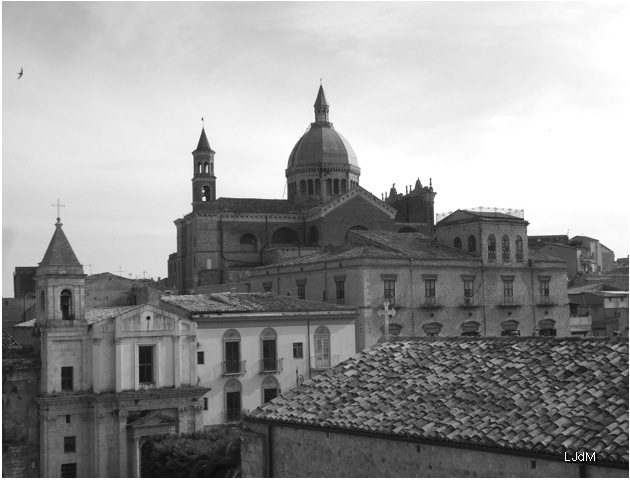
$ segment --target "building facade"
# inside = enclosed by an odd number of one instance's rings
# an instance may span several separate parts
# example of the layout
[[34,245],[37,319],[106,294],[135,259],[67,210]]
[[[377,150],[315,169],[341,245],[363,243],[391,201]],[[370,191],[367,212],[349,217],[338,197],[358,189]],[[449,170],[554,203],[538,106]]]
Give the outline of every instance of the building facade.
[[85,304],[85,275],[62,229],[60,219],[44,257],[37,270],[36,283],[37,310],[34,325],[41,337],[41,380],[37,402],[39,406],[40,477],[137,477],[141,475],[141,450],[145,441],[154,434],[188,432],[203,428],[202,397],[209,389],[199,387],[196,368],[196,324],[149,304],[142,305],[86,309]]
[[228,283],[240,280],[238,267],[255,267],[298,256],[305,250],[316,250],[326,245],[343,243],[348,232],[357,229],[422,232],[431,236],[434,222],[433,202],[436,194],[431,186],[423,187],[418,179],[414,188],[408,188],[405,195],[398,194],[394,187],[386,199],[380,199],[359,186],[360,170],[356,155],[349,143],[333,126],[329,118],[329,106],[321,85],[314,106],[315,120],[292,149],[285,172],[288,198],[283,200],[218,197],[215,170],[215,155],[203,129],[196,149],[192,153],[192,212],[175,221],[177,232],[177,251],[168,257],[168,286],[177,289],[180,294],[198,293],[199,287]]
[[[568,336],[570,331],[566,270],[562,260],[527,251],[527,222],[520,218],[507,215],[497,216],[459,210],[436,225],[437,242],[419,233],[400,233],[377,231],[354,231],[343,246],[325,248],[320,252],[252,270],[248,282],[252,292],[271,291],[280,294],[289,294],[312,300],[325,300],[332,303],[349,304],[357,307],[356,340],[357,352],[374,344],[384,335],[423,336],[479,336],[533,335]],[[384,315],[384,304],[387,300],[391,313]]]
[[618,336],[628,337],[629,308],[628,310],[628,291],[585,291],[583,292],[569,293],[570,310],[572,319],[587,319],[591,327],[591,334],[596,337],[603,336],[609,337]]
[[252,410],[350,357],[355,353],[354,338],[354,308],[309,301],[268,293],[220,294],[163,296],[162,301],[163,308],[189,318],[197,323],[197,367],[200,384],[210,389],[204,396],[203,423],[209,425],[239,421],[243,412]]

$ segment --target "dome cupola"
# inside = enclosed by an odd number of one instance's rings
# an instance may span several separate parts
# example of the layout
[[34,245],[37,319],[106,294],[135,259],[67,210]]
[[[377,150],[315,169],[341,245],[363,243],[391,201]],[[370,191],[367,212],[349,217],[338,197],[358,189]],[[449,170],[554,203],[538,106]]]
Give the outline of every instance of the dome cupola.
[[333,128],[333,124],[329,120],[329,106],[322,85],[320,85],[314,106],[315,120],[306,132],[297,142],[290,155],[286,172],[289,199],[298,204],[307,200],[318,203],[340,194],[358,185],[360,172],[356,155],[349,143],[340,133]]

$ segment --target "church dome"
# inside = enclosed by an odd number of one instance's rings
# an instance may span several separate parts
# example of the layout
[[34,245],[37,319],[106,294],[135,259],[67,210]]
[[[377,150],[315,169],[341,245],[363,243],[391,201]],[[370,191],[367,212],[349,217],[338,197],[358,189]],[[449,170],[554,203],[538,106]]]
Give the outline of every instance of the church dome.
[[307,165],[331,163],[338,164],[348,164],[358,167],[357,156],[348,141],[330,125],[316,122],[312,124],[308,131],[300,138],[294,147],[289,158],[288,164],[288,168]]

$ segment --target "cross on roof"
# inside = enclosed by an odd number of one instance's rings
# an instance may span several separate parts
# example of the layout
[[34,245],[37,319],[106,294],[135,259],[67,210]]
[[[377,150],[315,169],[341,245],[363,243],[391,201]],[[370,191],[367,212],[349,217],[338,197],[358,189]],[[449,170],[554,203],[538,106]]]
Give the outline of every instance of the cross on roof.
[[395,308],[390,308],[390,304],[387,299],[383,304],[383,309],[379,309],[377,313],[379,317],[380,316],[384,316],[385,318],[384,333],[386,340],[389,340],[389,321],[391,317],[395,316],[396,312]]
[[59,199],[57,199],[57,203],[56,204],[52,204],[53,207],[57,207],[57,221],[60,221],[60,208],[65,207],[65,205],[61,205]]

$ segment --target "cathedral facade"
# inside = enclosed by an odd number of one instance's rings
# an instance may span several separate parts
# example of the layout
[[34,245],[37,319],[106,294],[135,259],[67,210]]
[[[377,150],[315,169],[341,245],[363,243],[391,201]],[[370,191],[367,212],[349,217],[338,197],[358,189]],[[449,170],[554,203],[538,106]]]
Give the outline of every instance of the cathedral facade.
[[325,246],[343,244],[350,230],[383,230],[395,232],[417,232],[433,236],[435,192],[431,186],[422,186],[419,179],[401,195],[392,187],[388,196],[380,199],[360,186],[360,169],[356,155],[350,144],[333,126],[329,119],[330,108],[321,84],[314,105],[315,120],[291,150],[285,171],[288,199],[233,198],[216,196],[215,155],[203,128],[197,147],[193,152],[192,212],[174,221],[177,231],[177,251],[168,257],[168,285],[182,294],[194,293],[200,287],[239,281],[244,270],[281,261],[317,251]]

